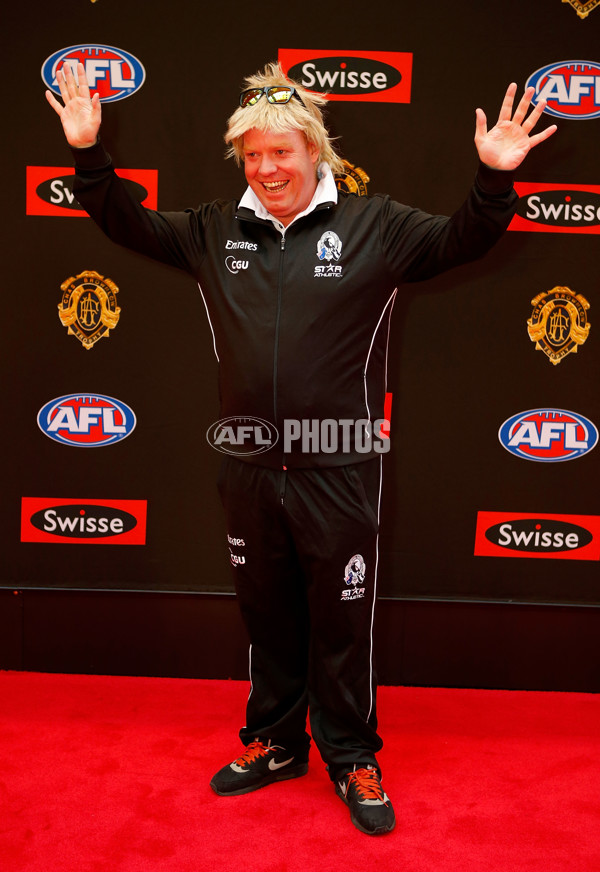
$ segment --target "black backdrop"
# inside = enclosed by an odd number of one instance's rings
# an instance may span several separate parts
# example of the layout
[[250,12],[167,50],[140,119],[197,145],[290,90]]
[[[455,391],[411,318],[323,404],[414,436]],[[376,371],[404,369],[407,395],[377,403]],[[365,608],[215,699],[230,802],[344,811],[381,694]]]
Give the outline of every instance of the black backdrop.
[[[433,212],[447,213],[461,202],[475,172],[474,109],[480,104],[494,119],[506,86],[512,79],[522,87],[535,69],[572,58],[599,62],[600,8],[584,19],[562,0],[505,0],[483,4],[438,0],[314,7],[240,3],[65,0],[59,5],[39,1],[4,11],[5,91],[4,180],[2,365],[4,486],[2,490],[2,587],[178,591],[231,591],[227,544],[214,483],[221,457],[206,444],[205,431],[218,417],[215,358],[201,298],[191,278],[120,249],[104,239],[89,219],[26,214],[26,167],[67,167],[70,159],[57,118],[45,103],[40,70],[45,59],[59,49],[86,43],[119,47],[141,60],[147,73],[144,86],[129,98],[104,105],[103,137],[118,167],[158,169],[158,208],[177,209],[222,196],[239,196],[245,186],[241,172],[224,155],[222,133],[244,75],[277,58],[279,49],[382,51],[413,52],[411,103],[332,101],[328,118],[345,158],[369,174],[368,188]],[[598,604],[598,561],[474,556],[477,515],[480,511],[598,516],[599,449],[565,463],[528,462],[507,452],[498,441],[498,427],[513,414],[533,408],[567,408],[600,423],[598,348],[594,315],[598,299],[597,234],[510,231],[485,260],[401,293],[394,311],[389,384],[393,396],[392,447],[385,464],[380,594],[392,596]],[[20,542],[21,498],[148,501],[146,545]],[[120,443],[95,449],[76,448],[49,440],[35,423],[38,412],[50,399],[80,392],[119,398],[136,411],[137,429]],[[528,157],[517,178],[524,183],[598,185],[599,120],[559,120],[558,134]],[[590,339],[555,367],[530,341],[526,328],[534,295],[565,285],[589,300]],[[88,351],[59,323],[60,284],[85,270],[94,270],[118,284],[121,319],[115,330]]]

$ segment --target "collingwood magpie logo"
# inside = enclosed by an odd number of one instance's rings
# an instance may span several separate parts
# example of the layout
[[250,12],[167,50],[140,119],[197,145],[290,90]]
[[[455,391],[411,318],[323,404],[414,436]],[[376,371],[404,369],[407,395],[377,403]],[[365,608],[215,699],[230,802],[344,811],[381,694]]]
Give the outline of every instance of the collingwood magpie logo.
[[345,568],[344,575],[344,580],[346,584],[350,589],[343,589],[341,597],[342,601],[352,600],[364,598],[365,592],[365,587],[358,586],[364,584],[366,575],[366,565],[362,555],[358,554],[352,556]]
[[323,265],[315,266],[314,277],[341,277],[342,273],[342,266],[336,264],[341,255],[342,243],[339,237],[334,231],[327,230],[320,238],[317,244],[317,256]]
[[317,254],[320,260],[324,260],[329,261],[333,260],[338,261],[341,254],[342,244],[338,236],[332,231],[326,231],[321,237],[317,245]]
[[583,296],[574,292],[567,287],[557,286],[551,290],[537,295],[531,302],[534,307],[531,317],[527,323],[528,334],[532,342],[536,343],[535,348],[544,352],[553,365],[558,365],[570,352],[577,353],[579,346],[584,344],[589,335],[590,327],[586,314],[589,304]]

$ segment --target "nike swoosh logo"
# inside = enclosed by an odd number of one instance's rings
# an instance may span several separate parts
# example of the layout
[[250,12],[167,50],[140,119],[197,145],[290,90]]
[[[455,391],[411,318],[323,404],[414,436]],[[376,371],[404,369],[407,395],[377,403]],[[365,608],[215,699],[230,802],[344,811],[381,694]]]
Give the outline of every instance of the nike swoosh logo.
[[272,757],[269,761],[268,767],[271,771],[275,771],[289,764],[293,761],[294,757],[292,757],[287,760],[280,762],[276,762]]
[[386,805],[389,801],[387,794],[383,793],[383,799],[365,799],[359,800],[359,804],[363,805],[372,806],[379,806]]

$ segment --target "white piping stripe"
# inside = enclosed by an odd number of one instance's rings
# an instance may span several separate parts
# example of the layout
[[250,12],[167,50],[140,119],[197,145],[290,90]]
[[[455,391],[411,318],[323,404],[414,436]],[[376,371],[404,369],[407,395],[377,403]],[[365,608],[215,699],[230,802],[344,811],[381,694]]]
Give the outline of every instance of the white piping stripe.
[[249,671],[250,689],[248,697],[248,702],[253,692],[252,669],[252,644],[250,644],[248,654],[249,661],[248,666]]
[[373,595],[371,620],[370,635],[370,651],[369,660],[370,680],[369,684],[370,690],[370,705],[366,720],[368,721],[371,715],[373,708],[374,685],[373,678],[374,622],[377,589],[379,553],[378,549],[379,539],[379,530],[383,469],[382,465],[383,461],[383,454],[379,458],[380,464],[380,475],[377,514],[378,526],[378,531],[376,539],[376,560],[374,572]]
[[219,356],[217,352],[215,335],[207,304],[204,294],[201,287],[198,282],[198,285],[204,304],[207,316],[213,339],[213,347],[217,362],[220,362]]
[[367,374],[370,357],[375,339],[378,330],[387,308],[390,307],[388,317],[388,333],[386,341],[386,360],[385,385],[387,388],[387,361],[389,341],[390,331],[390,322],[393,306],[398,289],[396,287],[383,308],[381,315],[374,330],[365,363],[364,370],[364,386],[365,404],[367,411],[369,422],[371,419],[370,410],[368,402],[367,379]]
[[[370,704],[367,718],[368,722],[373,709],[374,695],[373,668],[374,636],[374,621],[377,592],[379,552],[378,548],[383,472],[383,455],[380,453],[380,478],[377,511],[378,531],[376,539],[376,553],[374,575],[372,608],[370,634],[370,642],[369,665],[370,679],[369,683],[370,691]],[[383,310],[372,338],[365,368],[365,402],[370,419],[370,411],[368,406],[366,380],[366,374],[371,351],[373,346],[374,339],[384,314],[389,305],[387,336],[385,350],[384,387],[387,392],[387,373],[391,319],[391,315],[397,292],[397,287],[388,300]]]
[[388,331],[386,341],[385,361],[384,372],[384,388],[386,395],[387,393],[388,367],[389,346],[389,342],[391,329],[391,317],[393,306],[395,302],[395,296],[397,292],[397,288],[394,292],[392,305],[390,309],[388,321]]

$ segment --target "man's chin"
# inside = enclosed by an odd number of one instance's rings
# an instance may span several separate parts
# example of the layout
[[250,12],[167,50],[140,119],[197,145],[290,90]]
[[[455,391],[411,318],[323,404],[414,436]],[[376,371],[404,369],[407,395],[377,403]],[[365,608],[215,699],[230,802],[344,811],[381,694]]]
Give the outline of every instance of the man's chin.
[[283,222],[288,215],[290,210],[286,206],[284,203],[280,202],[276,199],[265,198],[261,198],[261,203],[263,206],[269,213]]

